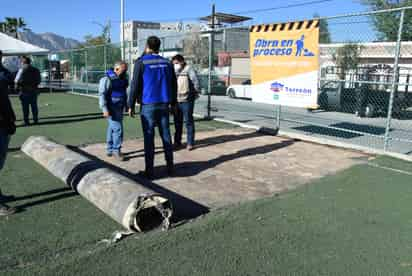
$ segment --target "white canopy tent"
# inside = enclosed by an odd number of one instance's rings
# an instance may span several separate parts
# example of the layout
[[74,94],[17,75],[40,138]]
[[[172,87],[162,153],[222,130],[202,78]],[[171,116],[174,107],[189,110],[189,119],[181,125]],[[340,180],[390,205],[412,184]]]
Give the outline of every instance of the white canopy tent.
[[14,38],[5,34],[0,32],[0,50],[2,51],[4,56],[11,56],[34,55],[47,55],[49,52],[49,50],[42,48]]

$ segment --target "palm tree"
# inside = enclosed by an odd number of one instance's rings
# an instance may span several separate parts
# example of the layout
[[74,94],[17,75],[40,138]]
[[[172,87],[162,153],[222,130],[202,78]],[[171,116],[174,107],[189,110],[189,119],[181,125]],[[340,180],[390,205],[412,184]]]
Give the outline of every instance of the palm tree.
[[6,33],[6,23],[4,22],[0,22],[0,32],[5,33]]
[[27,25],[22,17],[17,18],[11,17],[6,17],[5,20],[5,26],[6,32],[8,32],[10,34],[14,34],[17,39],[18,39],[18,32],[22,30],[22,31],[26,31],[30,29],[27,28]]

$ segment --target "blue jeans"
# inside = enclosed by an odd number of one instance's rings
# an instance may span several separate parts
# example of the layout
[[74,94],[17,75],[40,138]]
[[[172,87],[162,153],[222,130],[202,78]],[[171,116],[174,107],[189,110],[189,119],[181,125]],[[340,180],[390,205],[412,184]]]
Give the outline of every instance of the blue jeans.
[[169,169],[173,169],[173,150],[170,131],[169,120],[169,108],[168,104],[148,104],[146,105],[142,105],[141,112],[141,120],[143,129],[144,137],[145,162],[146,166],[146,172],[152,173],[154,166],[154,160],[155,146],[154,142],[155,128],[157,125],[162,140],[167,166]]
[[117,99],[112,99],[112,102],[108,106],[110,115],[108,118],[107,139],[106,137],[107,145],[107,153],[112,154],[112,153],[116,154],[120,153],[123,140],[123,118],[124,106],[122,102],[115,100]]
[[177,109],[174,115],[175,131],[175,138],[174,140],[175,144],[181,144],[183,127],[183,120],[186,124],[187,136],[187,145],[193,146],[195,137],[195,128],[193,115],[194,105],[194,101],[178,103]]
[[6,130],[0,128],[0,171],[4,166],[7,154],[10,137]]
[[25,124],[29,124],[29,109],[31,106],[31,109],[33,117],[33,120],[36,124],[38,121],[38,102],[37,104],[38,94],[36,93],[23,93],[20,95],[20,99],[22,104],[23,116]]

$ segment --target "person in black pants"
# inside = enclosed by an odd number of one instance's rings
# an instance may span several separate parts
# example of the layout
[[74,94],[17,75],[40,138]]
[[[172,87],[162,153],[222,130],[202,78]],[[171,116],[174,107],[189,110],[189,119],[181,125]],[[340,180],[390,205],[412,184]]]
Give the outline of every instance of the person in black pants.
[[29,108],[31,107],[33,118],[34,124],[38,124],[38,102],[37,104],[38,96],[38,86],[41,81],[40,71],[36,68],[31,65],[31,59],[27,57],[22,57],[21,61],[22,65],[22,70],[18,73],[15,81],[20,91],[20,98],[22,106],[24,122],[27,127],[30,123],[29,118]]
[[140,173],[149,178],[154,178],[154,160],[155,148],[154,141],[155,127],[159,127],[159,132],[162,139],[167,168],[167,172],[169,176],[174,175],[173,147],[171,139],[169,121],[169,112],[171,107],[174,108],[176,101],[176,92],[177,87],[176,76],[172,65],[170,61],[160,56],[159,53],[161,42],[158,37],[153,36],[148,38],[146,46],[145,54],[136,61],[134,67],[133,78],[131,83],[128,107],[130,116],[134,115],[136,100],[141,106],[141,110],[140,114],[144,137],[145,165],[145,171]]
[[[16,130],[15,122],[16,118],[9,99],[8,92],[8,87],[12,82],[12,77],[9,71],[3,66],[1,62],[2,57],[2,53],[0,50],[0,172],[5,164],[8,146],[10,140],[10,136],[14,134]],[[15,213],[16,210],[7,206],[3,202],[11,199],[15,197],[11,196],[7,196],[3,194],[0,189],[0,216],[6,216]]]
[[187,150],[192,150],[195,142],[195,127],[193,115],[195,101],[199,96],[200,86],[196,72],[193,68],[186,63],[182,55],[177,55],[172,58],[177,79],[177,100],[178,102],[174,111],[175,134],[174,145],[176,150],[182,146],[181,144],[183,128],[183,121],[185,122],[187,134]]

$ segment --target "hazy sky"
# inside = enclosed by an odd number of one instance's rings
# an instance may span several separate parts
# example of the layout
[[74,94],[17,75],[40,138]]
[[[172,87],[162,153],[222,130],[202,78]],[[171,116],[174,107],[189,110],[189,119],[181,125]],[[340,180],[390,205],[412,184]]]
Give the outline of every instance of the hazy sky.
[[[102,23],[108,19],[112,20],[113,41],[119,41],[120,0],[73,0],[69,1],[51,0],[21,0],[11,1],[1,0],[0,11],[0,19],[8,16],[25,18],[30,28],[35,32],[52,32],[69,37],[81,40],[87,34],[98,34],[102,28],[90,22],[97,21]],[[200,17],[209,14],[212,1],[196,0],[154,0],[150,1],[132,0],[125,0],[126,6],[126,19],[157,21],[164,21],[172,19]],[[368,7],[363,6],[354,0],[333,0],[328,2],[308,5],[304,7],[287,8],[249,14],[245,14],[254,18],[254,23],[270,23],[309,18],[315,13],[325,16],[352,12],[365,11]],[[315,2],[310,0],[292,0],[288,1],[274,0],[270,1],[230,0],[215,0],[217,11],[229,13],[267,8],[271,8],[307,2]],[[370,37],[367,39],[373,39],[374,35],[370,33],[371,28],[367,18],[353,18],[349,20],[357,23],[353,25],[348,25],[344,22],[330,22],[334,37],[338,39],[349,39],[348,36]]]

